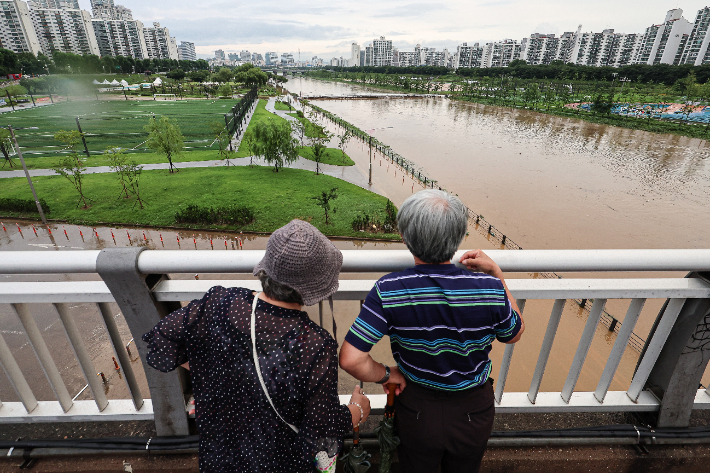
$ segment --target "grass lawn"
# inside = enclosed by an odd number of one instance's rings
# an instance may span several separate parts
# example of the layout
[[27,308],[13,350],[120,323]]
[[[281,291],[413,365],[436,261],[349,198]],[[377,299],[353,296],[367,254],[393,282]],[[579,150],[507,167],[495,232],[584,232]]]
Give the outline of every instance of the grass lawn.
[[285,103],[281,101],[277,100],[275,103],[275,109],[281,111],[295,111],[293,107],[288,108],[290,107]]
[[[85,210],[77,208],[78,194],[67,180],[61,177],[35,177],[33,181],[39,197],[45,199],[51,208],[49,218],[63,220],[76,224],[96,225],[104,223],[161,226],[175,226],[175,213],[190,204],[205,206],[243,205],[252,209],[256,216],[255,221],[243,227],[216,226],[212,228],[262,232],[271,232],[295,218],[307,220],[327,235],[342,236],[362,236],[361,232],[352,230],[351,223],[358,214],[383,215],[387,198],[338,179],[324,175],[316,175],[310,171],[283,168],[276,174],[271,167],[191,168],[171,175],[165,170],[143,172],[140,183],[141,196],[146,203],[145,209],[133,208],[136,199],[119,199],[121,187],[114,174],[97,174],[84,176],[85,197],[92,199],[90,208]],[[0,198],[12,198],[33,199],[25,178],[2,179]],[[332,202],[331,223],[326,226],[323,210],[316,205],[315,196],[334,187],[338,188],[339,197]],[[5,218],[19,215],[4,211]],[[385,238],[397,238],[397,235],[384,235]]]
[[[139,152],[151,152],[143,144],[147,138],[144,127],[152,116],[166,116],[176,120],[185,138],[186,150],[207,150],[214,140],[210,127],[210,123],[217,122],[224,123],[224,116],[238,101],[234,100],[150,101],[72,101],[51,105],[4,113],[2,117],[5,125],[12,125],[17,131],[17,138],[28,164],[42,157],[56,157],[62,153],[63,145],[54,139],[54,134],[60,130],[77,130],[76,118],[80,117],[80,124],[85,136],[88,148],[91,153],[102,153],[105,149],[118,147]],[[78,147],[83,150],[83,144]]]
[[[327,148],[322,159],[321,163],[342,166],[351,166],[355,164],[353,160],[346,154],[343,159],[343,152],[337,148]],[[299,156],[301,156],[308,160],[315,161],[312,149],[311,147],[304,147],[299,150]]]
[[[217,144],[213,144],[211,148],[194,150],[187,149],[179,155],[172,157],[175,163],[191,161],[202,161],[222,159],[219,153]],[[51,156],[28,156],[23,145],[23,155],[29,169],[47,169],[58,165],[61,156],[55,154]],[[161,154],[150,152],[142,152],[138,153],[130,153],[131,157],[139,164],[167,163],[167,159]],[[260,100],[249,125],[249,129],[260,121],[271,119],[278,120],[285,120],[265,110],[266,100]],[[109,164],[99,150],[95,151],[90,147],[92,154],[87,158],[83,152],[79,153],[87,167],[102,166]],[[232,157],[237,158],[249,156],[249,153],[245,146],[240,146],[240,148]],[[13,160],[18,167],[13,169],[21,169],[19,161],[15,156]],[[212,143],[213,139],[210,134],[209,142]],[[6,166],[3,171],[11,169]]]

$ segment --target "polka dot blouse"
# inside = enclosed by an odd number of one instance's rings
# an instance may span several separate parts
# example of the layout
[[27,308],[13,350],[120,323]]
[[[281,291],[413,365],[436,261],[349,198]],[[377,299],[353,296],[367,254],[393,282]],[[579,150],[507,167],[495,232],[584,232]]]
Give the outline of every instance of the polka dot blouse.
[[301,429],[297,435],[278,417],[269,404],[256,375],[250,336],[250,317],[254,295],[247,289],[215,286],[202,298],[170,314],[142,338],[149,346],[148,363],[159,371],[168,372],[189,361],[196,404],[196,421],[200,439],[199,460],[201,472],[313,472],[315,455],[324,450],[331,458],[341,450],[344,434],[352,428],[351,414],[345,405],[340,405],[337,393],[337,346],[330,334],[311,321],[305,312],[277,307],[262,300],[258,301],[256,309],[256,327],[257,349],[263,378],[274,404],[285,420]]

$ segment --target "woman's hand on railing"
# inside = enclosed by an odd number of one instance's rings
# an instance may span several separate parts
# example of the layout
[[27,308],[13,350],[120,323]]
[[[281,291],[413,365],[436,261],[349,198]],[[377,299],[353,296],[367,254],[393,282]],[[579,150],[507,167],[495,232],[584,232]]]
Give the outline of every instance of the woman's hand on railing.
[[365,422],[369,415],[370,411],[370,400],[362,391],[359,385],[356,385],[348,405],[350,411],[352,416],[353,428],[358,427]]

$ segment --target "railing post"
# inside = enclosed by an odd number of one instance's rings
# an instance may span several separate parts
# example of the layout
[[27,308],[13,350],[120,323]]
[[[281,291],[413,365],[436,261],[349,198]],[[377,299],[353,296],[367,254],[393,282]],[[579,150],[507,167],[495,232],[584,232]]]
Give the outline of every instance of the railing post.
[[[645,387],[653,392],[661,401],[657,422],[657,427],[688,427],[694,401],[702,377],[710,359],[710,350],[706,348],[708,332],[710,328],[710,299],[687,299],[674,324],[650,374]],[[697,273],[693,272],[688,275],[689,278],[700,278],[710,282],[710,272]],[[661,314],[666,310],[664,305]],[[651,335],[655,332],[655,325]]]
[[144,248],[112,248],[102,250],[97,259],[97,271],[111,292],[123,315],[134,339],[143,364],[153,406],[157,435],[164,436],[187,435],[189,432],[182,383],[178,372],[162,373],[146,364],[147,344],[142,341],[142,335],[152,329],[165,315],[180,307],[179,303],[166,304],[156,302],[151,293],[151,287],[167,275],[143,275],[138,272],[137,263],[139,255]]

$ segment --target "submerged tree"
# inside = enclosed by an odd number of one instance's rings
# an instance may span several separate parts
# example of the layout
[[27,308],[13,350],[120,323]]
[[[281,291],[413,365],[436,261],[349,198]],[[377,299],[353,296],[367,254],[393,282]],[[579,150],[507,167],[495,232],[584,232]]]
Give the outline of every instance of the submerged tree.
[[274,165],[274,172],[278,172],[280,168],[295,161],[298,157],[297,144],[297,140],[292,137],[290,127],[287,123],[279,122],[270,119],[270,120],[259,122],[254,128],[254,141],[253,148],[256,155],[264,158],[267,163]]
[[172,161],[172,157],[181,153],[184,147],[184,138],[175,120],[170,120],[168,117],[164,116],[157,120],[152,117],[144,128],[149,134],[146,144],[149,148],[159,153],[165,154],[168,160],[170,173],[179,171],[174,165]]
[[[321,195],[312,198],[316,200],[316,204],[324,210],[325,214],[325,223],[329,225],[329,213],[328,213],[331,208],[331,201],[338,198],[337,189],[339,188],[335,187],[328,191],[321,191]],[[335,210],[332,211],[335,212]]]
[[353,133],[350,129],[346,129],[345,133],[344,133],[339,137],[339,141],[338,145],[342,152],[342,158],[344,164],[345,162],[346,155],[345,153],[345,149],[350,139],[353,138],[354,134]]
[[319,142],[315,142],[312,147],[314,159],[317,165],[316,168],[316,174],[319,175],[319,165],[322,161],[325,156],[326,147],[323,143]]

